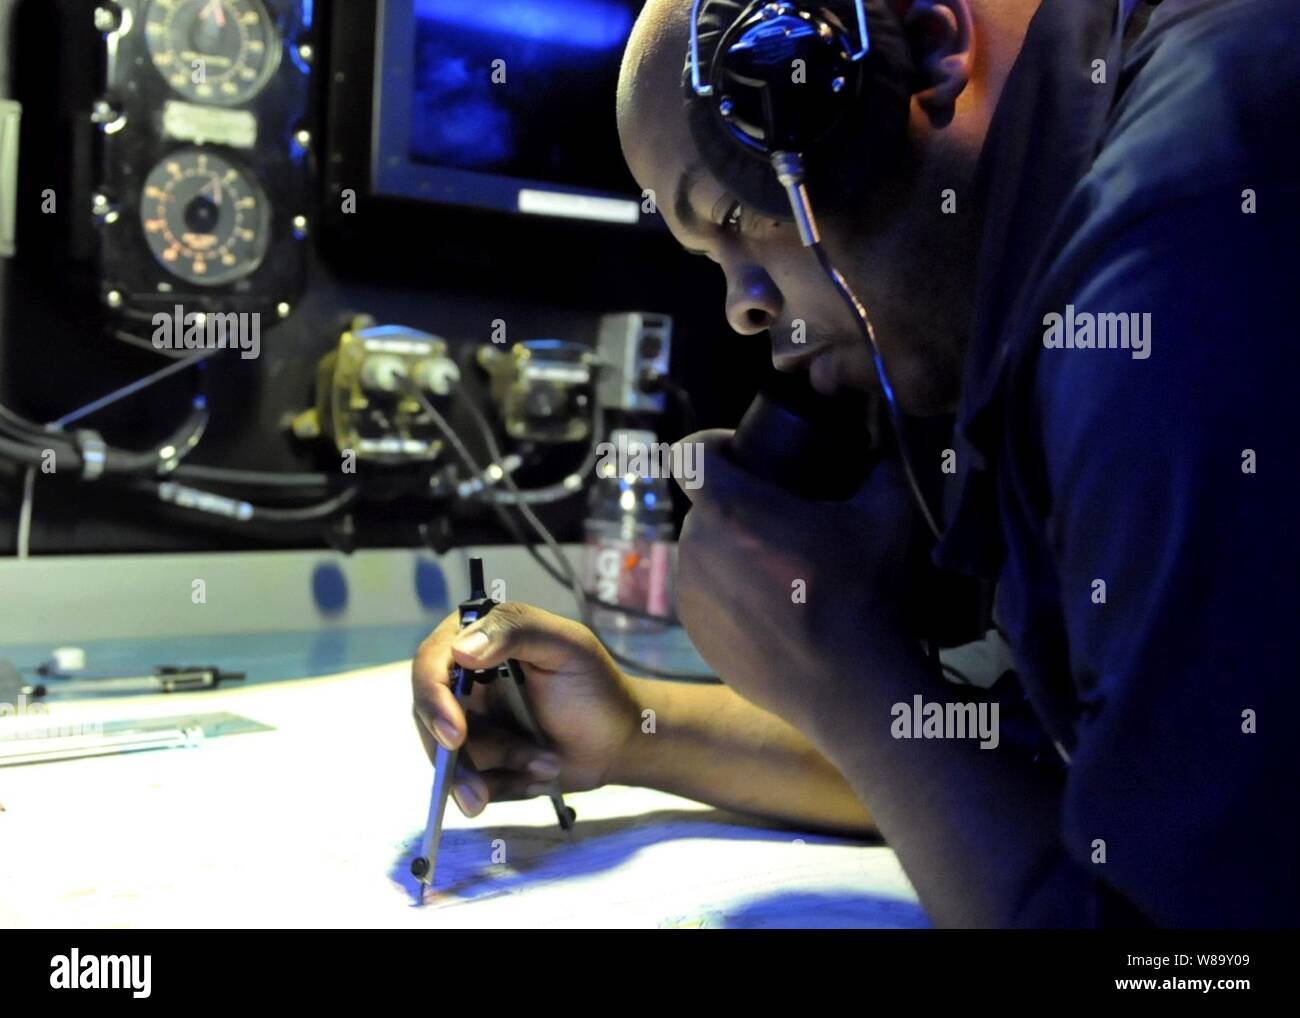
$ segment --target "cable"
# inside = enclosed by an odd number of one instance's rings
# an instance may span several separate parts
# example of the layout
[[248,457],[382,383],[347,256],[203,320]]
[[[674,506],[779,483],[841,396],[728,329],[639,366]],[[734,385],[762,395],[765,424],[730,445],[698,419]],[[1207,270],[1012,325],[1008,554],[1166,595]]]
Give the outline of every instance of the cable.
[[[139,453],[106,447],[92,433],[47,431],[19,443],[0,437],[0,454],[28,465],[28,478],[19,530],[20,555],[27,542],[30,529],[30,481],[35,466],[45,461],[45,450],[30,442],[59,446],[56,455],[70,461],[74,469],[85,471],[88,463],[106,475],[166,475],[283,488],[315,486],[328,487],[329,478],[322,474],[282,475],[181,466],[180,461],[201,442],[209,417],[206,399],[202,394],[193,397],[190,415],[176,432],[157,446]],[[355,486],[309,506],[287,508],[259,506],[170,481],[159,483],[143,480],[134,486],[167,503],[244,523],[255,520],[272,523],[302,523],[328,518],[352,502],[359,494]],[[151,376],[64,418],[71,421],[180,369],[175,365]],[[31,424],[10,411],[6,418],[11,426]]]
[[70,424],[157,383],[167,377],[189,367],[196,366],[213,356],[218,350],[207,350],[171,364],[154,373],[120,388],[82,407],[67,414],[51,423],[50,427],[61,429]]
[[0,405],[0,425],[6,424],[17,435],[25,435],[35,438],[42,436],[47,430],[38,424],[19,415],[5,406]]
[[306,506],[287,508],[262,506],[169,481],[161,483],[142,479],[131,486],[136,490],[150,494],[160,501],[184,509],[201,512],[242,524],[253,522],[282,523],[314,522],[330,517],[353,502],[359,495],[358,487],[351,487],[323,501]]
[[[563,565],[563,569],[547,570],[550,575],[559,582],[572,586],[575,581],[575,572],[566,555],[545,526],[526,503],[514,502],[509,504],[520,512]],[[490,424],[478,406],[467,400],[466,405],[492,456],[500,462],[502,454]],[[637,617],[663,622],[675,622],[658,615],[596,600],[582,590],[582,603]],[[597,440],[593,444],[593,448],[598,449],[603,427],[603,413],[598,404],[593,413],[592,431]],[[592,469],[599,456],[588,458],[588,464],[581,469],[583,475]],[[512,478],[505,478],[505,483],[518,494]],[[539,563],[545,565],[545,560],[538,558]],[[525,539],[525,547],[531,547]]]
[[166,356],[171,356],[168,351],[155,348],[152,342],[122,329],[115,329],[112,333],[114,338],[137,348]]
[[[0,404],[0,454],[28,467],[18,531],[19,556],[25,557],[30,537],[30,518],[34,467],[45,463],[48,449],[54,448],[58,461],[69,462],[87,478],[101,475],[167,475],[180,479],[243,486],[285,489],[330,487],[330,478],[324,474],[278,474],[184,465],[180,462],[200,443],[209,419],[206,398],[201,393],[193,398],[190,415],[178,430],[154,448],[140,452],[126,451],[105,446],[94,432],[64,432],[63,428],[190,367],[205,368],[207,360],[220,350],[205,350],[180,360],[70,412],[44,428]],[[309,506],[288,508],[259,506],[170,482],[166,484],[144,483],[136,486],[171,504],[241,522],[300,523],[328,518],[352,502],[359,494],[355,486]]]
[[[202,393],[192,398],[190,415],[176,432],[153,449],[140,452],[121,450],[104,445],[93,432],[65,432],[67,426],[144,389],[185,368],[199,366],[216,351],[204,351],[120,388],[42,427],[7,408],[0,407],[0,418],[10,439],[0,438],[0,454],[24,464],[42,463],[46,448],[54,448],[58,457],[70,460],[75,469],[86,470],[88,459],[92,468],[98,466],[98,472],[124,474],[169,472],[199,443],[209,421],[206,400]],[[95,459],[90,459],[91,441]]]
[[[42,462],[44,455],[44,450],[23,442],[15,442],[7,438],[0,437],[0,454],[6,458],[25,466],[39,466]],[[79,468],[81,458],[72,450],[72,446],[67,446],[68,455]]]
[[[586,476],[595,466],[600,457],[599,451],[604,423],[603,411],[597,403],[593,409],[591,428],[592,440],[583,464],[559,483],[544,489],[522,490],[508,473],[503,473],[502,481],[507,489],[505,493],[493,491],[488,499],[513,506],[531,523],[536,518],[530,505],[540,501],[555,501],[560,499],[538,498],[540,494],[563,489],[565,493],[563,497],[570,497],[580,492]],[[491,426],[478,405],[470,398],[463,401],[495,464],[500,464],[505,458],[497,442]]]
[[[571,473],[561,481],[544,488],[532,489],[520,489],[516,486],[513,490],[502,491],[497,487],[490,485],[472,495],[475,499],[506,506],[519,507],[553,503],[567,499],[579,494],[585,485],[584,476],[593,469],[599,457],[598,442],[593,441],[592,447],[579,470]],[[501,465],[497,463],[487,469],[491,473]],[[502,481],[511,472],[502,470]]]
[[[493,468],[482,469],[445,417],[429,400],[409,373],[397,376],[419,403],[448,443],[472,474],[477,477],[487,476]],[[487,422],[474,402],[468,399],[463,402],[482,431],[494,466],[500,464],[504,458]],[[529,505],[522,503],[516,503],[512,506],[535,528],[545,529]],[[515,494],[522,494],[508,471],[500,469],[501,479]],[[500,513],[504,511],[503,504],[494,499],[489,499],[490,504]]]
[[[591,473],[599,459],[604,423],[603,409],[597,404],[593,410],[591,426],[591,440],[582,464],[559,482],[539,489],[520,489],[508,472],[503,472],[502,480],[507,491],[491,488],[477,495],[482,500],[524,509],[536,504],[547,504],[567,499],[581,492],[585,484],[585,478]],[[500,465],[504,460],[491,429],[480,408],[469,398],[464,403],[483,437],[495,464]]]
[[172,476],[186,480],[247,487],[288,488],[329,488],[333,479],[324,473],[281,473],[228,469],[197,465],[180,465],[172,472]]
[[428,399],[409,373],[403,373],[397,376],[419,403],[456,454],[474,476],[485,476],[486,471],[479,467],[473,456],[447,420]]
[[[653,677],[678,681],[716,684],[720,682],[717,676],[659,669],[623,655],[608,644],[594,623],[587,593],[583,589],[570,560],[549,530],[526,503],[511,505],[532,527],[555,558],[555,564],[548,563],[535,546],[525,538],[521,542],[530,555],[553,578],[570,589],[574,596],[583,623],[591,630],[614,661],[622,666]],[[409,374],[400,376],[469,470],[476,475],[482,475],[483,471],[442,414],[431,403]],[[464,402],[482,433],[490,455],[498,462],[503,458],[490,426],[480,409],[469,399]],[[492,506],[509,531],[522,538],[519,529],[503,505],[493,502]],[[518,490],[508,473],[502,478],[506,485]]]
[[772,165],[781,184],[785,187],[803,244],[813,252],[823,272],[851,313],[869,350],[889,413],[907,480],[914,500],[932,535],[939,541],[942,534],[918,482],[913,465],[901,412],[868,313],[844,277],[835,267],[822,245],[815,217],[804,181],[804,165],[802,156],[796,153],[778,152],[772,155]]
[[[554,556],[569,585],[573,588],[577,583],[576,574],[553,536],[530,506],[523,501],[512,505],[531,526]],[[500,462],[503,457],[490,424],[478,406],[471,399],[464,402],[494,461]],[[522,495],[512,476],[504,475],[503,481],[510,492],[516,495]],[[599,436],[600,426],[596,421],[600,411],[597,406],[592,426],[593,436]],[[584,610],[584,621],[586,621],[585,596],[584,591],[579,600]],[[574,590],[581,591],[581,586],[577,585]]]
[[[184,359],[188,351],[155,346],[152,339],[147,339],[125,328],[115,328],[110,331],[114,339],[168,360],[174,361]],[[117,312],[121,316],[152,328],[154,323],[154,315],[146,311],[138,311],[124,306]]]
[[[496,472],[509,473],[505,468],[506,460],[496,446],[490,425],[485,432],[490,455],[494,462],[478,479],[489,481],[480,489],[464,496],[511,506],[549,504],[573,497],[585,487],[585,478],[594,468],[600,457],[600,445],[603,435],[604,410],[597,400],[592,413],[591,441],[583,463],[560,481],[542,488],[521,489],[516,485],[506,485],[507,490],[503,491],[497,485],[505,478],[495,477]],[[481,387],[469,381],[475,375],[471,357],[462,357],[460,363],[462,370],[462,387],[472,387],[479,396],[484,395]],[[482,430],[482,413],[473,397],[465,396],[464,403],[477,418],[474,423]]]
[[[659,678],[688,682],[715,683],[719,682],[716,676],[659,669],[626,656],[610,646],[595,623],[591,608],[591,600],[581,584],[571,561],[549,530],[527,504],[513,506],[530,524],[554,557],[562,575],[557,578],[567,585],[572,591],[584,624],[595,634],[612,658],[622,666]],[[500,460],[501,454],[490,425],[477,406],[467,400],[467,406],[494,458]],[[593,433],[599,436],[602,427],[600,409],[597,405],[593,422]],[[525,543],[534,559],[543,563],[539,550]],[[506,478],[506,485],[513,487],[513,478]],[[621,606],[609,606],[621,612]]]
[[900,409],[875,336],[874,329],[866,311],[844,278],[834,266],[819,241],[812,248],[820,265],[837,292],[853,314],[860,330],[869,347],[899,447],[900,457],[913,498],[935,540],[941,539],[942,533],[920,488],[913,465]]
[[[143,451],[127,451],[105,446],[92,432],[78,432],[68,435],[49,433],[42,438],[45,448],[0,439],[0,454],[27,465],[44,465],[47,448],[54,448],[57,459],[62,459],[91,479],[102,474],[125,475],[168,473],[199,443],[205,431],[209,415],[204,397],[196,396],[192,402],[190,415],[177,431],[153,448]],[[95,471],[93,477],[88,471]]]
[[[554,581],[563,586],[567,586],[569,582],[556,566],[538,553],[535,544],[520,527],[512,515],[508,513],[500,513],[500,518],[516,541],[528,551],[534,560]],[[681,627],[681,621],[674,616],[665,616],[634,608],[604,601],[584,592],[587,603],[594,608],[675,627]]]
[[22,503],[18,523],[16,556],[20,559],[29,558],[35,475],[36,471],[35,466],[27,466],[24,477]]
[[105,469],[110,472],[128,474],[153,473],[169,473],[199,444],[206,430],[209,419],[206,398],[200,395],[193,398],[190,415],[177,431],[154,448],[141,452],[133,453],[110,449],[106,450]]
[[254,506],[253,519],[269,522],[311,522],[330,517],[349,505],[359,496],[359,490],[353,486],[330,498],[310,506],[290,508],[278,508]]

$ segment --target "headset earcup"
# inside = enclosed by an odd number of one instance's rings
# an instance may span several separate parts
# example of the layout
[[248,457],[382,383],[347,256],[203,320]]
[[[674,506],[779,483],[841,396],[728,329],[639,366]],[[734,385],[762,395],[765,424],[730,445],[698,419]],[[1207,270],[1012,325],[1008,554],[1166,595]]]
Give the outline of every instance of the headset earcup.
[[[892,163],[893,151],[904,143],[916,68],[901,23],[883,0],[866,0],[872,46],[855,79],[846,83],[845,104],[817,142],[804,151],[813,183],[821,165],[842,162],[842,155],[850,155],[843,172],[854,175],[859,185]],[[703,161],[720,180],[725,180],[735,196],[756,212],[783,218],[789,215],[789,199],[771,172],[765,147],[747,143],[721,115],[718,91],[709,99],[696,98],[690,90],[689,56],[683,81],[688,98],[688,117],[691,133]],[[763,3],[735,0],[705,0],[699,20],[699,35],[706,80],[712,76],[725,37],[733,34]],[[801,5],[842,26],[852,23],[852,0]],[[756,116],[751,110],[740,110],[742,119]],[[823,153],[835,153],[836,159],[821,158]],[[856,29],[846,33],[856,43]]]
[[812,9],[788,1],[780,3],[755,3],[723,34],[709,69],[715,110],[723,129],[731,132],[737,142],[767,161],[775,151],[809,152],[857,104],[862,66],[851,59],[855,44],[823,8]]

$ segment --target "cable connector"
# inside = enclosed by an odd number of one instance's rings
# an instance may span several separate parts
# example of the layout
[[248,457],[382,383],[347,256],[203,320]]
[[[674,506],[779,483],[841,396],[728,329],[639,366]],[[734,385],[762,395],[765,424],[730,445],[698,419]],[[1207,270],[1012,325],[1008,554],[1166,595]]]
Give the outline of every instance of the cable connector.
[[777,151],[771,155],[771,164],[781,185],[785,188],[799,232],[802,244],[806,247],[813,247],[820,243],[820,236],[805,184],[805,169],[803,157],[798,153]]
[[516,454],[508,454],[502,462],[489,465],[481,474],[460,483],[456,489],[457,497],[464,499],[475,497],[488,488],[494,488],[505,480],[508,475],[512,475],[523,466],[523,458]]
[[247,502],[213,494],[172,482],[162,482],[156,490],[160,500],[183,508],[203,512],[243,522],[253,519],[254,511],[253,506]]
[[88,481],[97,480],[105,472],[107,457],[107,446],[99,433],[92,430],[79,430],[73,436],[82,461],[82,479]]

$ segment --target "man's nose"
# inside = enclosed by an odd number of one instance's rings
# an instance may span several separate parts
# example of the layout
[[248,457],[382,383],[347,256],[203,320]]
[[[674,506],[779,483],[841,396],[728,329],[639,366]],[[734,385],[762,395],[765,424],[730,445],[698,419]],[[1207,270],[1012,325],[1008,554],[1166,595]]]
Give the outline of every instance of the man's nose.
[[755,335],[769,329],[782,310],[781,294],[769,276],[761,267],[750,264],[733,267],[725,266],[728,286],[726,304],[727,319],[733,330],[742,335]]

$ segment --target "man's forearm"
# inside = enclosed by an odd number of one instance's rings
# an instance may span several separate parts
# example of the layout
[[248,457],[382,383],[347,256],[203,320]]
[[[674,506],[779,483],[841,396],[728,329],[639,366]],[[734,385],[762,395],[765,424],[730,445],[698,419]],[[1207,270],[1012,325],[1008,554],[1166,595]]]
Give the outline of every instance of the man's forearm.
[[644,710],[653,710],[653,717],[633,739],[610,781],[652,787],[724,808],[757,815],[788,824],[862,836],[876,832],[872,820],[844,776],[793,726],[751,704],[725,686],[688,685],[645,679],[632,679],[634,690]]
[[[960,698],[960,689],[946,685],[918,653],[900,649],[895,655],[877,658],[879,671],[832,690],[818,706],[810,740],[837,765],[872,812],[885,839],[895,851],[933,919],[942,925],[983,926],[1021,925],[1032,914],[1035,924],[1072,925],[1082,921],[1088,879],[1066,855],[1060,841],[1060,790],[1055,781],[1038,772],[1009,747],[982,749],[977,738],[894,738],[895,704],[912,705],[916,693],[929,702],[943,703]],[[1050,915],[1040,914],[1047,890],[1054,901]]]

